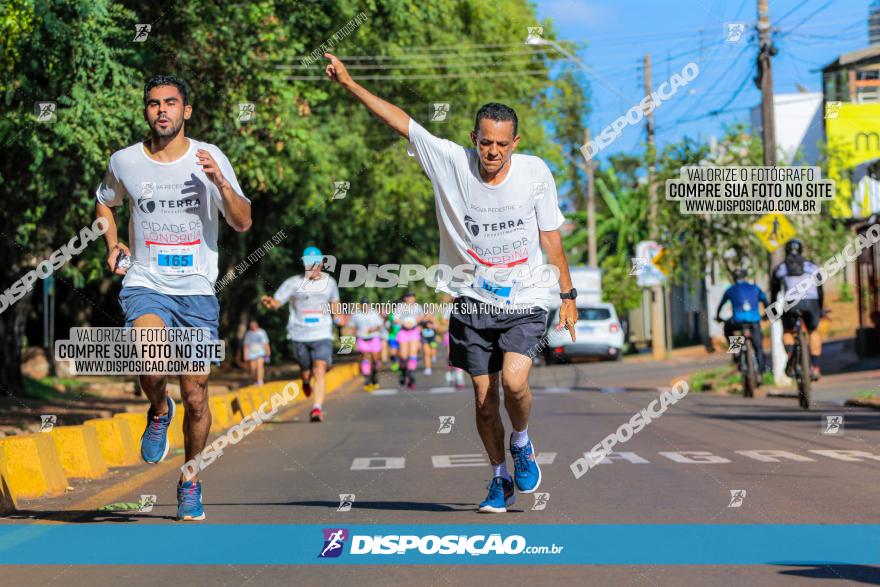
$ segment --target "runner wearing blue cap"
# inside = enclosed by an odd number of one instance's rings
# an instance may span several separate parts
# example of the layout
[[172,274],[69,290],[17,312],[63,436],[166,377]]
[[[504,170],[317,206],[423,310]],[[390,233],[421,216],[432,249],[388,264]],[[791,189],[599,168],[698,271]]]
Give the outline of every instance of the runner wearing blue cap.
[[303,384],[303,390],[307,397],[314,395],[310,418],[311,422],[321,422],[325,419],[322,407],[325,391],[325,374],[332,364],[333,349],[332,316],[340,312],[338,287],[333,277],[322,271],[324,256],[317,247],[311,246],[304,250],[302,258],[305,269],[304,275],[296,275],[283,282],[273,296],[263,296],[262,302],[268,309],[278,309],[285,303],[289,304],[288,338],[292,343],[294,359],[300,366]]

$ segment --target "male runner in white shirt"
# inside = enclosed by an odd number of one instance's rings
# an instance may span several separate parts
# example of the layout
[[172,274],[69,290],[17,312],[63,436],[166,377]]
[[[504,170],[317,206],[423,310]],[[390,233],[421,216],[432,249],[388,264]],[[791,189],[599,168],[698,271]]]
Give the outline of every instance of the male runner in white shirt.
[[[539,275],[543,264],[542,249],[557,274],[563,301],[560,310],[560,326],[568,329],[573,341],[577,314],[575,298],[559,231],[564,219],[558,207],[554,178],[545,163],[537,157],[513,153],[519,141],[516,112],[504,105],[490,102],[479,109],[471,136],[475,149],[466,149],[450,141],[434,137],[404,111],[369,92],[353,80],[340,60],[328,52],[326,74],[360,101],[383,122],[409,141],[409,149],[433,184],[440,235],[440,266],[473,267],[473,279],[454,275],[437,290],[456,296],[456,305],[450,319],[451,363],[469,372],[475,389],[477,427],[494,471],[487,498],[478,506],[481,512],[500,513],[515,502],[514,483],[521,492],[532,493],[539,487],[541,475],[527,430],[531,404],[528,376],[531,364],[528,353],[539,348],[546,329],[549,289]],[[504,450],[504,430],[500,414],[499,381],[503,385],[505,406],[514,429],[509,442],[515,470],[513,482],[507,472]]]
[[[185,137],[185,123],[192,115],[186,82],[170,76],[155,76],[144,87],[144,116],[151,130],[151,137],[112,154],[105,178],[96,193],[96,216],[106,218],[110,226],[104,237],[109,251],[107,261],[109,271],[124,276],[120,300],[128,327],[143,328],[188,327],[209,329],[215,341],[219,338],[219,306],[213,290],[218,273],[217,237],[221,213],[235,230],[242,233],[251,227],[251,203],[243,194],[229,161],[217,146]],[[141,440],[141,455],[148,463],[158,463],[167,456],[169,445],[167,435],[176,407],[166,391],[166,375],[140,375],[140,385],[151,402],[147,426]],[[190,461],[204,449],[211,425],[207,388],[208,374],[180,375],[180,389],[184,406],[185,460]],[[178,520],[200,520],[205,518],[201,496],[201,483],[195,476],[186,482],[182,474],[178,486]],[[131,249],[118,239],[115,209],[129,199],[129,239]],[[131,266],[116,264],[124,254]]]

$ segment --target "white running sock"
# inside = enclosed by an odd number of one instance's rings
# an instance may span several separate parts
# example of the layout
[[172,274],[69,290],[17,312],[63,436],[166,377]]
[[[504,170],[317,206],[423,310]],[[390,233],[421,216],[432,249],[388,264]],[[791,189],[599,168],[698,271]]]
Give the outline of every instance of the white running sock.
[[315,403],[312,408],[313,410],[316,409],[321,410],[322,407],[321,404]]
[[519,448],[527,445],[529,441],[528,430],[528,426],[521,432],[514,430],[511,439],[511,444],[516,447]]
[[506,480],[510,480],[511,478],[508,472],[506,465],[506,461],[505,461],[497,465],[492,465],[493,474],[493,478],[497,477],[501,477]]

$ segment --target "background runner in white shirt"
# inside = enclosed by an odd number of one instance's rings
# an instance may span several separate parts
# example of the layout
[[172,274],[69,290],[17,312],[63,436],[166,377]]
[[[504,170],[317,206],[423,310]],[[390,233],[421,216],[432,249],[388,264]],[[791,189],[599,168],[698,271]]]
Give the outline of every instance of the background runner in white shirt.
[[267,308],[276,309],[288,302],[290,313],[287,330],[288,338],[291,342],[294,358],[300,366],[304,391],[307,397],[314,393],[313,404],[310,414],[310,421],[321,422],[324,418],[322,407],[325,391],[325,375],[332,364],[333,348],[333,315],[339,312],[339,294],[336,282],[332,276],[322,272],[323,254],[315,247],[306,247],[302,259],[306,274],[294,276],[284,281],[273,296],[263,296],[262,302]]
[[264,364],[271,354],[269,337],[266,332],[259,326],[257,321],[253,320],[249,324],[248,328],[243,339],[242,350],[243,359],[247,362],[249,371],[252,379],[255,384],[260,385],[264,384]]
[[382,343],[383,345],[382,332],[384,328],[384,320],[375,310],[371,309],[368,299],[361,299],[361,308],[352,315],[350,325],[354,330],[357,341],[357,350],[362,354],[360,366],[365,383],[364,383],[366,391],[372,391],[378,388],[378,379],[381,363]]

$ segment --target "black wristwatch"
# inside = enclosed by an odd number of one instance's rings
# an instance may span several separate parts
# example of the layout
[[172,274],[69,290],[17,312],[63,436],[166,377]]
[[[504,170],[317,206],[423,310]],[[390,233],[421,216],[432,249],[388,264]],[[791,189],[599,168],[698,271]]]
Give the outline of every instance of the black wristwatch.
[[566,293],[560,292],[560,298],[564,300],[566,299],[575,300],[577,297],[577,291],[574,287],[568,292]]

